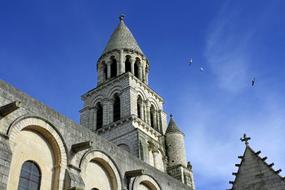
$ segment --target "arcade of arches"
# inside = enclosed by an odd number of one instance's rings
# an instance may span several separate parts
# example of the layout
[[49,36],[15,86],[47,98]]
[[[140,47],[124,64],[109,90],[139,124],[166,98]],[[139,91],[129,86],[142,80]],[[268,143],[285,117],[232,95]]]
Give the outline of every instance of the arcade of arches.
[[[9,133],[10,139],[10,145],[12,152],[12,159],[8,182],[8,189],[28,190],[44,190],[48,189],[55,190],[64,188],[64,175],[66,168],[66,152],[64,149],[62,139],[58,136],[56,131],[44,121],[36,118],[29,118],[18,122],[16,126],[12,126]],[[81,169],[81,175],[85,185],[85,190],[122,190],[121,177],[117,168],[111,159],[104,153],[97,151],[89,151],[82,158],[80,167]],[[158,190],[152,181],[143,181],[138,186],[133,188],[133,190]]]

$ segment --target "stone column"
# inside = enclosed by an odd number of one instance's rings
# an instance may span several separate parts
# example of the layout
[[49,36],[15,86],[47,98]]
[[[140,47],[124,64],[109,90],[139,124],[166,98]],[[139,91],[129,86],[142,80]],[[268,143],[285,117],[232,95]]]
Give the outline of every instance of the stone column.
[[92,130],[95,131],[97,128],[97,107],[94,107],[93,110],[93,126]]
[[102,77],[103,76],[102,73],[102,67],[101,63],[99,64],[97,64],[97,75],[98,73],[97,80],[97,84],[99,84],[103,82]]
[[159,168],[159,164],[158,157],[159,152],[157,148],[154,148],[152,152],[153,153],[154,163],[154,167],[158,169]]
[[153,117],[154,121],[154,129],[158,131],[158,127],[157,118],[157,112],[155,109],[154,114],[154,119]]
[[111,61],[108,61],[107,64],[107,78],[108,80],[111,76]]
[[148,76],[149,70],[148,65],[145,70],[145,83],[148,84]]
[[125,72],[124,56],[123,50],[120,50],[120,58],[119,63],[120,61],[120,68],[119,66],[120,70],[119,68],[120,72],[119,74],[121,74]]
[[163,111],[160,110],[157,112],[158,116],[158,120],[157,118],[158,124],[158,131],[162,133],[162,127],[161,116],[161,112]]
[[143,107],[143,102],[141,102],[140,109],[141,116],[141,120],[144,120],[144,113],[143,110],[144,112]]
[[109,99],[108,102],[108,106],[109,110],[108,108],[109,111],[108,116],[109,114],[108,121],[109,121],[108,124],[112,123],[113,121],[113,116],[114,118],[113,113],[113,108],[114,100],[113,99]]
[[145,114],[146,110],[145,106],[144,101],[142,101],[142,105],[143,111],[142,116],[142,120],[146,122],[146,112]]
[[120,60],[121,59],[117,60],[116,65],[117,63],[117,71],[116,76],[120,75],[121,63],[120,65]]
[[12,153],[10,149],[9,143],[8,136],[4,135],[0,133],[0,169],[1,167],[0,176],[0,185],[1,189],[6,189],[8,184],[8,179],[10,168],[10,166],[12,158]]
[[89,114],[88,127],[91,131],[92,130],[94,129],[94,107],[91,107],[89,110]]
[[138,77],[141,81],[142,79],[142,67],[141,62],[138,69]]
[[145,114],[146,119],[146,123],[150,124],[150,106],[148,101],[146,101],[146,113],[145,111],[146,116]]
[[134,63],[135,63],[133,58],[130,58],[131,68],[131,73],[134,74]]
[[142,65],[142,80],[145,84],[145,65]]
[[109,124],[109,114],[110,112],[109,107],[109,103],[108,99],[103,99],[102,103],[103,111],[103,126]]

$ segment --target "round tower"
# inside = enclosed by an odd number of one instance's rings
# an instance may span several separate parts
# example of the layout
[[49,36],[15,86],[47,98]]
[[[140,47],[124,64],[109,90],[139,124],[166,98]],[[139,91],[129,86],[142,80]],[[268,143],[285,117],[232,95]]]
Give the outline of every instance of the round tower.
[[170,119],[168,127],[166,131],[165,138],[166,136],[166,150],[168,158],[168,167],[180,165],[187,167],[186,153],[184,139],[184,135],[179,129],[176,125],[175,121],[173,119],[172,115],[170,115]]

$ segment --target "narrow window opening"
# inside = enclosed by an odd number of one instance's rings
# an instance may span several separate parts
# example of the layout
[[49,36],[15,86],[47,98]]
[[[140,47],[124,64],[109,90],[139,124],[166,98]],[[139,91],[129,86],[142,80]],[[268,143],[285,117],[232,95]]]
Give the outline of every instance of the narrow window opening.
[[117,61],[116,60],[112,55],[111,60],[111,78],[115,77],[117,74]]
[[155,110],[153,104],[150,109],[150,123],[152,128],[155,128],[155,124],[154,121],[155,117],[154,119]]
[[134,73],[135,77],[139,78],[139,59],[137,59],[134,65]]
[[114,96],[113,112],[113,120],[114,122],[120,120],[120,98],[116,93]]
[[103,122],[103,108],[100,102],[98,102],[96,106],[97,110],[96,119],[97,128],[95,129],[99,129],[102,128]]
[[131,72],[131,67],[130,56],[126,56],[125,67],[125,72]]
[[140,96],[139,96],[137,100],[137,114],[138,118],[142,119],[142,111],[141,113],[142,105],[142,100]]

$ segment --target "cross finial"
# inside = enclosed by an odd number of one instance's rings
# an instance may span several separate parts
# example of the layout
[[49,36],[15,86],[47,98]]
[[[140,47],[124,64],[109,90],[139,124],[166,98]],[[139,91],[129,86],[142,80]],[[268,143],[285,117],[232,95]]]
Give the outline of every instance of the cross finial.
[[170,117],[173,118],[173,114],[170,114]]
[[241,141],[245,143],[246,147],[249,143],[247,142],[252,138],[248,137],[245,133],[242,138],[240,138]]
[[119,17],[120,21],[124,21],[125,15],[123,14],[122,13]]

